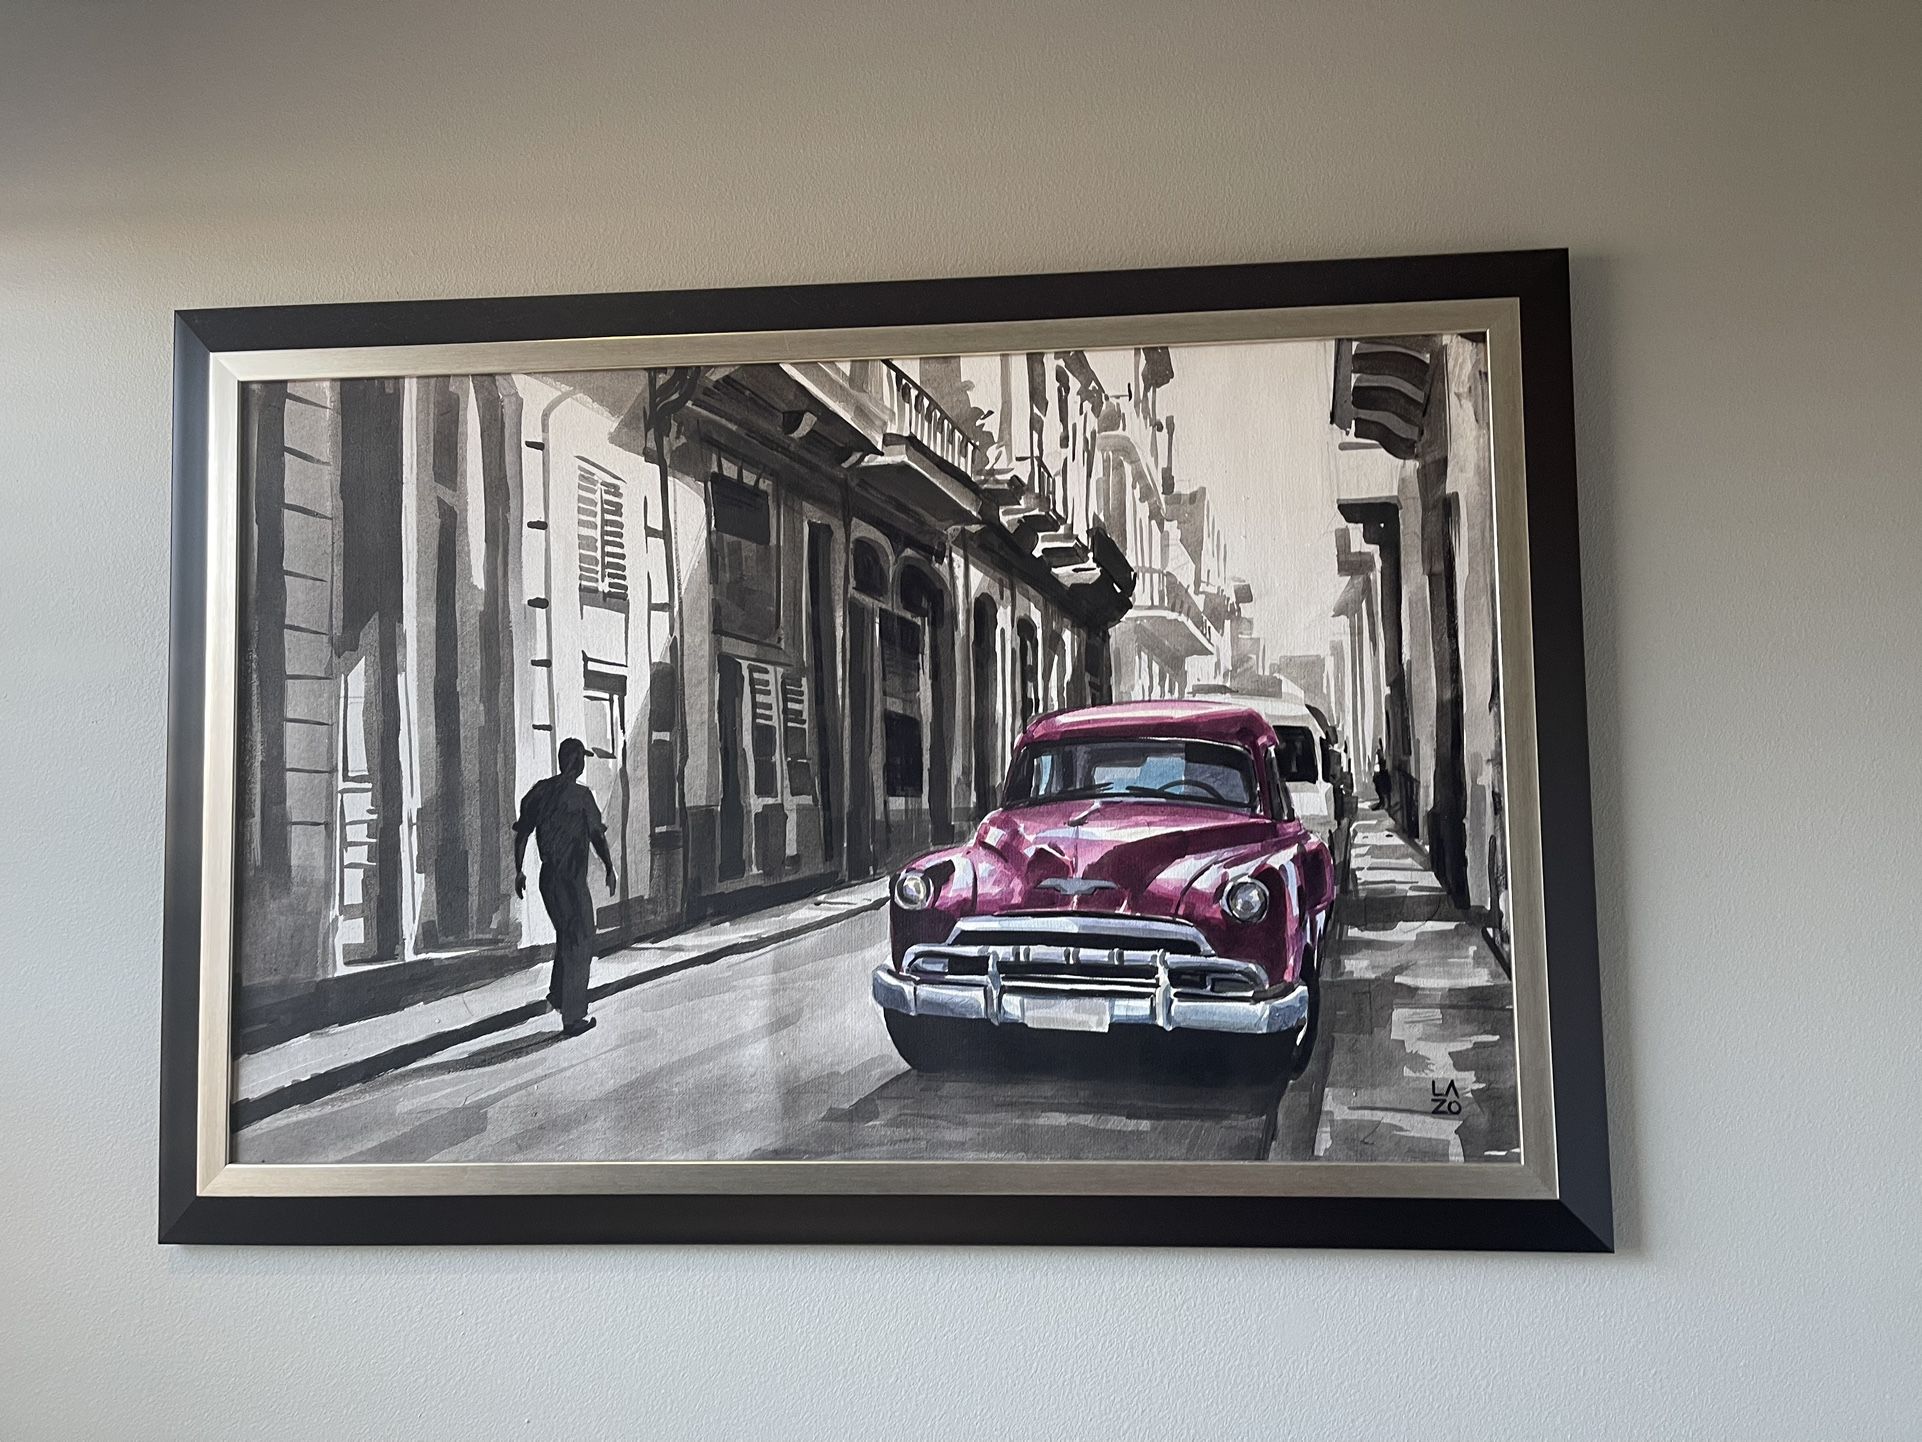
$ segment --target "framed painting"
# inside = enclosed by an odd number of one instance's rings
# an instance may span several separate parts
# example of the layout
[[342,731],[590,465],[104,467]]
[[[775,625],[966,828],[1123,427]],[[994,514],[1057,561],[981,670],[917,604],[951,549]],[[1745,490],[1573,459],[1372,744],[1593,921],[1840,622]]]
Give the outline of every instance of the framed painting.
[[167,1242],[795,1241],[1380,1246],[1607,1250],[1612,1242],[1594,920],[1565,253],[1543,252],[691,292],[184,311],[178,315],[159,1234]]

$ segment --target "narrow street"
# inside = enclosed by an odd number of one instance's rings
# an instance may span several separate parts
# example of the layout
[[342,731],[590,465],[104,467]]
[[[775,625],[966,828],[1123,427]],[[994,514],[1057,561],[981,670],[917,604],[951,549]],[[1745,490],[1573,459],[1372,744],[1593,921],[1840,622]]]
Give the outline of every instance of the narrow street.
[[[1160,1037],[1061,1038],[1097,1052],[1093,1062],[1019,1074],[921,1076],[898,1061],[869,990],[869,974],[886,947],[885,912],[854,914],[794,940],[653,980],[601,1002],[596,1030],[564,1042],[546,1016],[256,1123],[236,1135],[238,1157],[253,1162],[812,1158],[864,1159],[1507,1160],[1515,1155],[1514,1063],[1506,977],[1480,933],[1457,916],[1417,853],[1370,807],[1355,825],[1355,893],[1343,898],[1347,926],[1326,973],[1321,1041],[1307,1073],[1283,1091],[1171,1083],[1154,1061]],[[1136,1062],[1102,1064],[1097,1048],[1113,1043]]]

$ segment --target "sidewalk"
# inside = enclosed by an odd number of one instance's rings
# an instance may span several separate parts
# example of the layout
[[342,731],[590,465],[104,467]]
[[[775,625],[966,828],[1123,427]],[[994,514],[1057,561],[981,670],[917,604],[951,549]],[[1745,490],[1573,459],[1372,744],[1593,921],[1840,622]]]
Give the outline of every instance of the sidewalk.
[[[387,1014],[310,1033],[235,1060],[232,1124],[237,1130],[288,1108],[311,1102],[446,1049],[523,1024],[547,1012],[548,963],[542,962],[483,986]],[[593,960],[589,1000],[597,1001],[651,980],[799,937],[886,904],[887,877],[879,877],[829,891],[801,903],[707,924],[654,943],[639,944]]]
[[1507,975],[1477,926],[1462,915],[1433,874],[1422,851],[1399,834],[1378,807],[1365,803],[1354,821],[1350,893],[1342,898],[1343,928],[1324,985],[1324,1044],[1328,1061],[1315,1149],[1318,1160],[1513,1162],[1519,1144],[1512,992]]

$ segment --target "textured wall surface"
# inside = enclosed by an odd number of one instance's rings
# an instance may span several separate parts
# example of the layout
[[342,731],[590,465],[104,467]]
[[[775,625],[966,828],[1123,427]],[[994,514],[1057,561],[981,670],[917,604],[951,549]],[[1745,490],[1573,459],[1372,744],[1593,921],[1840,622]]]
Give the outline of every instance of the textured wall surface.
[[[1922,772],[1922,290],[1914,235],[1922,222],[1922,10],[1915,6],[1099,3],[446,5],[10,3],[0,44],[0,593],[6,1038],[0,1049],[0,1433],[10,1437],[1214,1436],[1915,1435],[1922,1415],[1922,946]],[[813,1250],[182,1251],[152,1244],[171,309],[182,306],[937,275],[1567,244],[1573,251],[1583,529],[1610,1077],[1622,1253],[1614,1257]],[[931,1342],[956,1362],[904,1370]]]

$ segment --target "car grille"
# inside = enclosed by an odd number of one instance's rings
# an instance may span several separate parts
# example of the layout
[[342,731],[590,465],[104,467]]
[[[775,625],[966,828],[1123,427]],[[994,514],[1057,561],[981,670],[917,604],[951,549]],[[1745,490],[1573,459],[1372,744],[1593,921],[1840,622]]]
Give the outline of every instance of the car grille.
[[1065,916],[1003,915],[959,921],[945,942],[912,946],[902,961],[907,974],[924,978],[977,979],[1025,989],[1150,994],[1165,983],[1177,990],[1248,996],[1267,985],[1267,977],[1252,963],[1218,957],[1191,923],[1147,918],[1079,914]]
[[1197,928],[1185,921],[1100,913],[1003,914],[990,917],[963,918],[953,927],[946,946],[986,946],[1073,947],[1090,953],[1113,950],[1152,952],[1164,951],[1172,955],[1212,956],[1212,949]]

